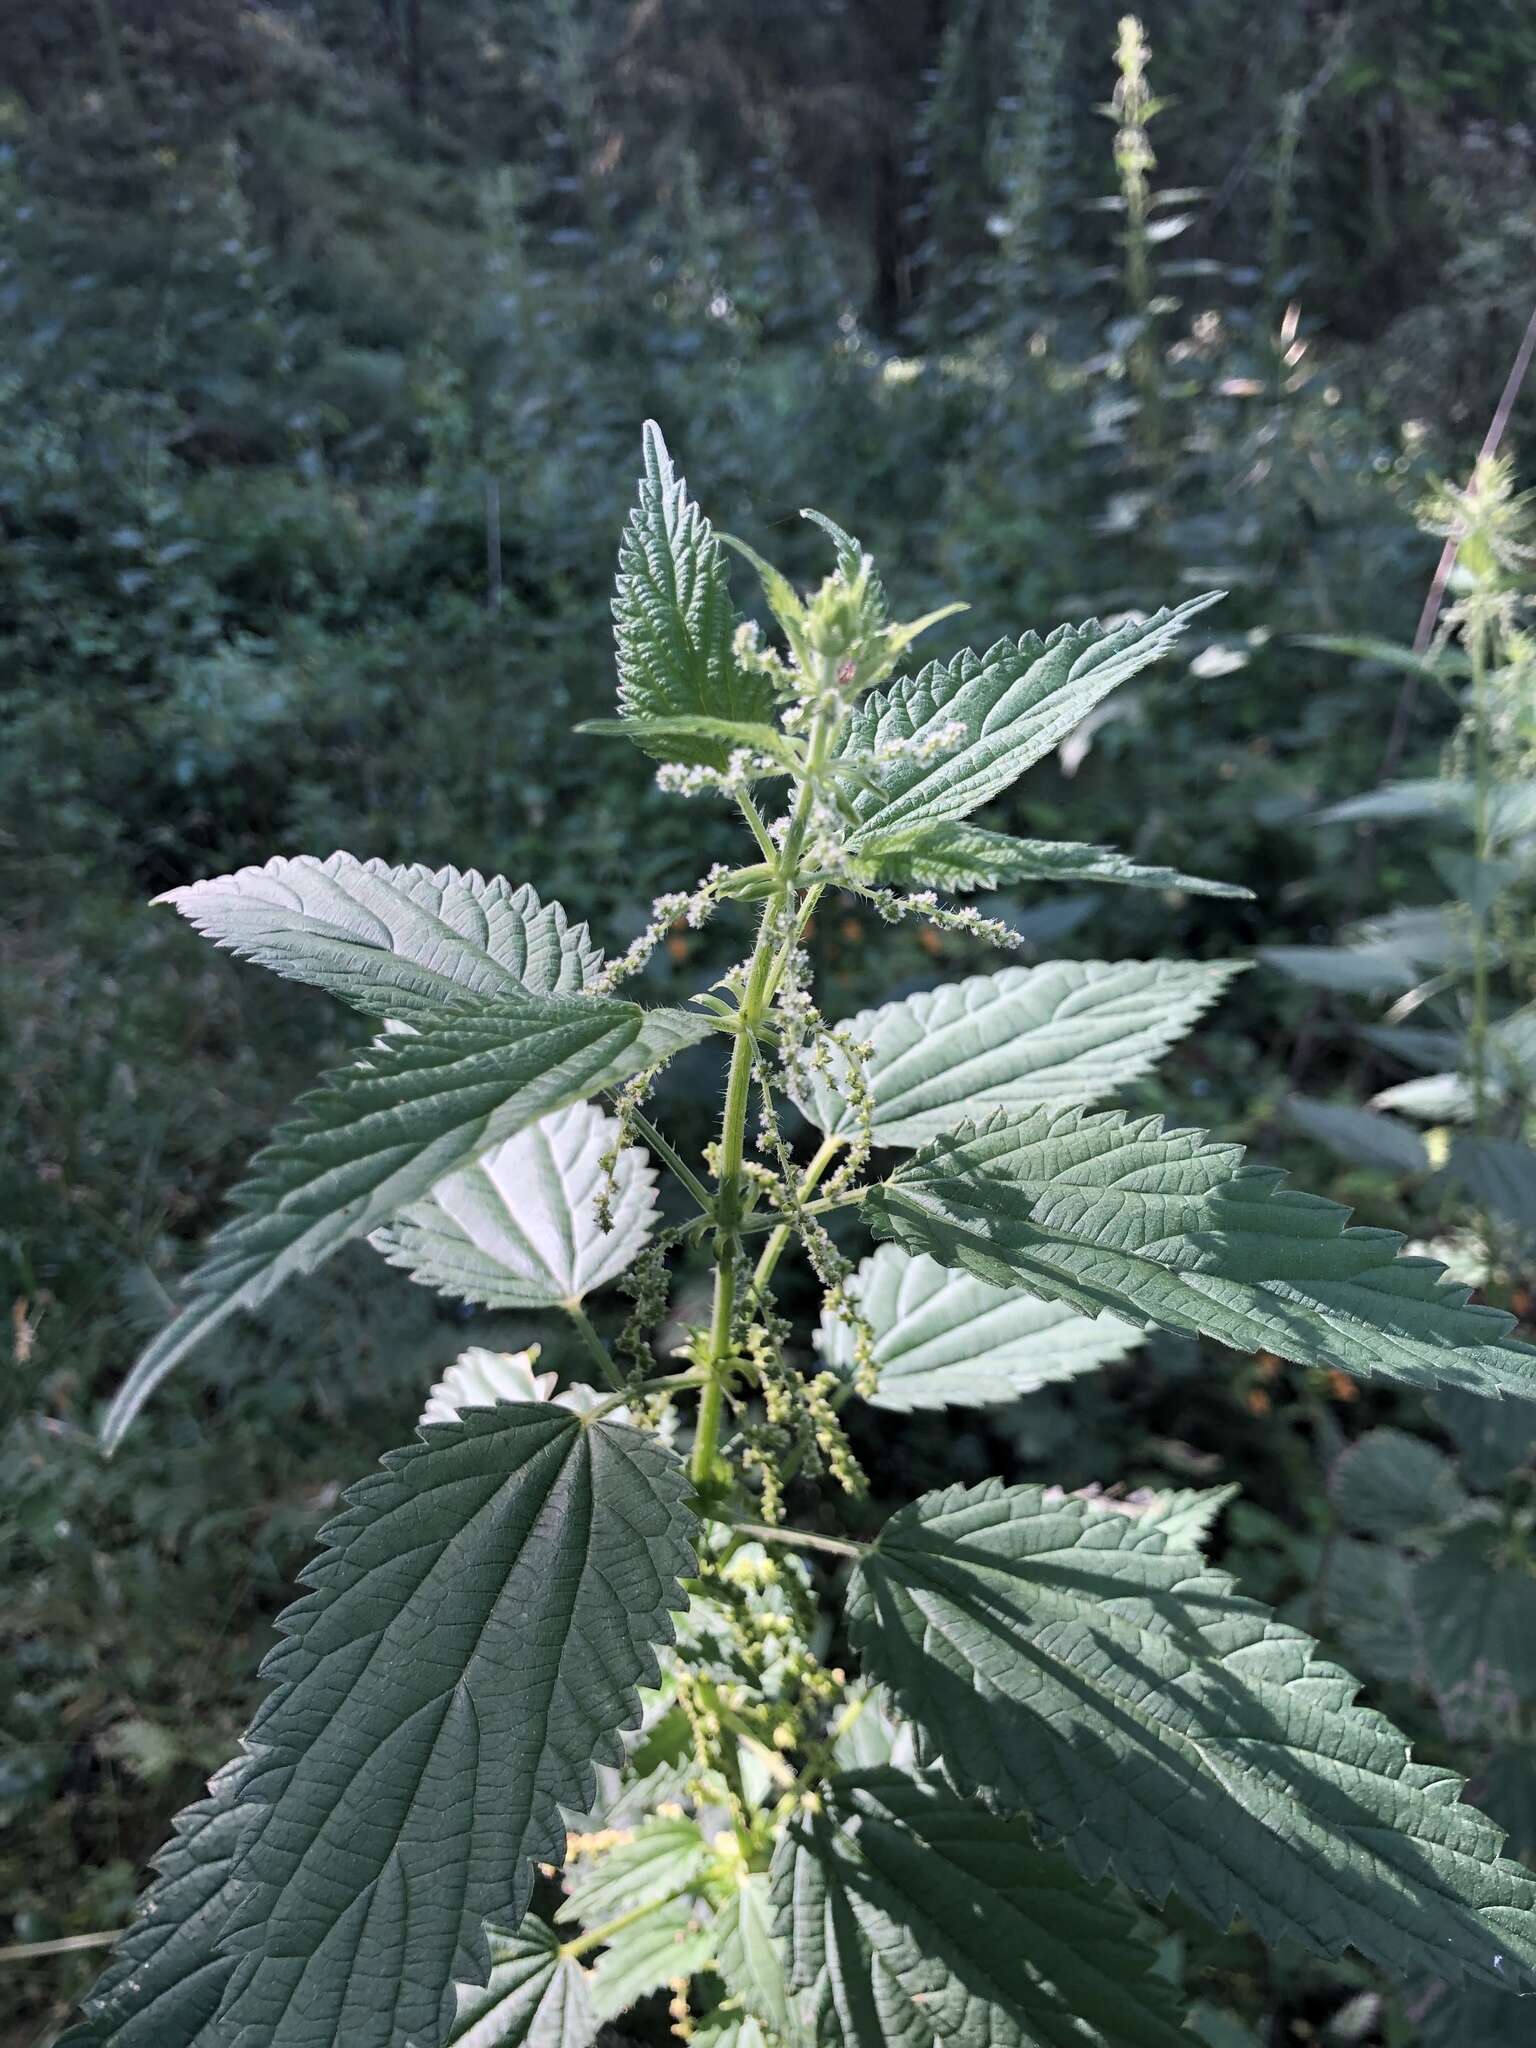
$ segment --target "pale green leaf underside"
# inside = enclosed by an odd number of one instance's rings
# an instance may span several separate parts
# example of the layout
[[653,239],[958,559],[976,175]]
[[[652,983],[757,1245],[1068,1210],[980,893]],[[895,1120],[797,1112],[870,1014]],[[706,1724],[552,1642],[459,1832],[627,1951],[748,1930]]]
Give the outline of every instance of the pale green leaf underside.
[[658,1901],[695,1886],[710,1859],[709,1843],[693,1819],[656,1817],[643,1822],[628,1839],[581,1863],[567,1873],[568,1895],[556,1916],[562,1922],[576,1919],[588,1926],[601,1926],[633,1907]]
[[1075,2048],[1176,2048],[1187,2042],[1172,1989],[1151,1974],[1156,1954],[1136,1939],[1132,1918],[1108,1891],[1083,1882],[1057,1854],[1037,1848],[1023,1823],[998,1818],[939,1785],[882,1768],[832,1780],[822,1812],[792,1820],[774,1855],[774,1894],[796,1989],[807,1994],[822,2048]]
[[699,2026],[692,2038],[692,2048],[790,2048],[785,2042],[770,2042],[754,2017],[727,2007],[721,2007]]
[[1213,1143],[1200,1130],[1165,1131],[1160,1119],[1042,1109],[962,1129],[925,1147],[866,1199],[865,1212],[878,1234],[997,1285],[1019,1287],[1090,1313],[1106,1310],[1132,1321],[1212,1337],[1245,1353],[1265,1349],[1294,1361],[1423,1386],[1446,1384],[1490,1394],[1536,1395],[1536,1349],[1508,1338],[1512,1318],[1468,1299],[1431,1259],[1398,1256],[1402,1237],[1383,1228],[1346,1228],[1347,1209],[1286,1186],[1279,1170],[1243,1162],[1241,1147]]
[[1423,1139],[1412,1128],[1384,1114],[1355,1106],[1291,1096],[1285,1102],[1286,1117],[1292,1124],[1351,1163],[1374,1166],[1398,1174],[1427,1172],[1430,1162]]
[[[1049,1384],[1079,1376],[1121,1358],[1143,1341],[1143,1330],[1108,1316],[1085,1316],[1062,1304],[1042,1301],[1018,1288],[1004,1289],[885,1244],[859,1267],[855,1287],[862,1311],[873,1330],[880,1375],[873,1405],[898,1412],[954,1406],[982,1406],[1013,1400]],[[841,1320],[824,1312],[818,1348],[833,1368],[850,1374],[854,1365],[852,1333]]]
[[527,1915],[516,1933],[496,1928],[487,1929],[492,1969],[487,1986],[457,1986],[458,2014],[448,2041],[451,2048],[590,2048],[600,2025],[591,2005],[585,1973],[580,1964],[560,1956],[557,1935],[535,1916]]
[[1241,1491],[1236,1484],[1208,1488],[1167,1490],[1155,1493],[1140,1517],[1145,1525],[1157,1528],[1171,1548],[1205,1549],[1221,1513]]
[[483,1347],[471,1347],[459,1355],[430,1390],[417,1426],[457,1420],[466,1408],[493,1407],[499,1402],[534,1402],[550,1400],[559,1379],[557,1372],[536,1373],[537,1346],[517,1353],[499,1353]]
[[853,1639],[867,1667],[926,1730],[958,1788],[1031,1813],[1090,1878],[1111,1872],[1159,1900],[1172,1887],[1220,1928],[1241,1913],[1266,1940],[1292,1939],[1329,1956],[1352,1946],[1390,1971],[1465,1975],[1514,1990],[1536,1982],[1536,1878],[1500,1856],[1501,1831],[1458,1797],[1461,1781],[1441,1767],[1411,1762],[1405,1740],[1380,1715],[1353,1704],[1357,1681],[1316,1657],[1313,1642],[1233,1591],[1231,1581],[1138,1520],[992,1482],[927,1496],[894,1516],[856,1572],[848,1607]]
[[429,1199],[409,1205],[370,1239],[392,1264],[407,1269],[418,1282],[464,1300],[500,1309],[532,1309],[573,1304],[617,1278],[647,1244],[655,1216],[655,1174],[642,1148],[620,1150],[611,1182],[611,1230],[600,1228],[597,1199],[609,1184],[603,1161],[618,1139],[618,1123],[587,1104],[574,1104],[545,1118],[436,1184]]
[[[857,1014],[846,1027],[853,1040],[874,1046],[864,1071],[873,1102],[871,1135],[881,1145],[917,1146],[993,1109],[1024,1110],[1044,1103],[1085,1105],[1142,1076],[1221,994],[1244,963],[1146,962],[1101,963],[1062,960],[974,977]],[[800,1083],[805,1111],[828,1134],[852,1136],[858,1120],[846,1099],[845,1056],[832,1052],[830,1080],[807,1068]]]
[[1476,1112],[1475,1090],[1469,1079],[1460,1073],[1448,1072],[1411,1078],[1380,1091],[1371,1098],[1371,1107],[1382,1112],[1396,1111],[1429,1124],[1473,1122]]
[[1058,628],[1043,640],[1034,634],[999,642],[982,656],[968,649],[946,664],[930,663],[916,676],[875,693],[856,709],[846,730],[839,757],[857,761],[875,786],[849,793],[857,827],[848,843],[855,856],[866,841],[918,822],[962,818],[1008,786],[1056,745],[1103,697],[1167,651],[1191,617],[1215,600],[1204,596],[1135,624],[1106,628],[1095,622]]
[[152,1390],[182,1358],[233,1313],[256,1307],[292,1276],[310,1271],[344,1243],[373,1231],[448,1176],[551,1112],[629,1077],[708,1034],[708,1019],[596,997],[541,997],[514,993],[472,1014],[444,1014],[409,1034],[386,1035],[358,1064],[334,1071],[298,1105],[303,1114],[277,1131],[231,1199],[239,1213],[216,1234],[188,1286],[189,1304],[145,1350],[109,1410],[102,1441],[113,1449]]
[[449,868],[397,867],[339,852],[327,858],[283,858],[167,892],[156,901],[172,904],[204,937],[280,975],[325,989],[370,1015],[414,1022],[452,1004],[512,993],[573,994],[591,985],[602,963],[584,925],[571,925],[559,903],[543,905],[534,889]]
[[1175,889],[1191,894],[1238,899],[1251,897],[1252,892],[1240,886],[1188,876],[1165,866],[1139,864],[1112,848],[1072,842],[1023,840],[962,821],[937,821],[887,833],[861,834],[848,866],[856,878],[959,892],[1007,887],[1024,881],[1099,882],[1144,888]]
[[619,1731],[638,1720],[637,1685],[656,1682],[655,1645],[669,1642],[693,1561],[683,1468],[654,1438],[543,1403],[470,1410],[455,1423],[432,1426],[348,1494],[345,1511],[322,1533],[329,1547],[302,1575],[312,1589],[281,1618],[285,1638],[263,1667],[275,1688],[252,1724],[247,1795],[265,1810],[241,1848],[240,1895],[221,1940],[239,1964],[225,1996],[224,2025],[267,2048],[435,2048],[453,2023],[455,1984],[485,1983],[490,1963],[483,1922],[517,1926],[527,1906],[534,1863],[559,1863],[565,1850],[564,1805],[579,1809],[594,1797],[594,1764],[619,1762]]
[[[637,501],[621,545],[613,608],[621,709],[627,718],[640,721],[703,717],[750,724],[771,724],[776,706],[768,678],[740,668],[732,651],[735,619],[722,546],[674,470],[659,428],[651,421],[644,428],[644,469]],[[726,766],[733,743],[703,736],[650,739],[635,735],[644,749],[663,758]]]
[[718,1915],[716,1968],[732,1998],[775,2037],[788,2045],[798,2038],[797,2019],[789,1998],[786,1949],[776,1933],[768,1874],[757,1872],[746,1875]]
[[598,1961],[592,1975],[591,1991],[594,2008],[602,2020],[612,2019],[655,1990],[678,1978],[686,1979],[713,1966],[718,1929],[707,1908],[685,1898],[658,1907],[615,1936]]

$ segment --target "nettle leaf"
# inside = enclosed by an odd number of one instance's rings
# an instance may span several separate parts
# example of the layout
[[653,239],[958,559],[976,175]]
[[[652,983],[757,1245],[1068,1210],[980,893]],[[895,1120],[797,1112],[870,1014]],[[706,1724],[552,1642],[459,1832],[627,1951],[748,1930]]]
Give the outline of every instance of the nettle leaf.
[[1458,1798],[1460,1781],[1441,1767],[1411,1762],[1405,1739],[1376,1713],[1353,1704],[1358,1681],[1317,1657],[1311,1640],[1235,1592],[1231,1581],[1139,1520],[991,1482],[929,1495],[894,1515],[855,1572],[848,1607],[853,1640],[867,1667],[922,1726],[959,1790],[1032,1815],[1087,1876],[1113,1875],[1160,1900],[1172,1887],[1219,1928],[1240,1912],[1266,1940],[1293,1939],[1329,1956],[1351,1946],[1390,1971],[1429,1969],[1517,1989],[1536,1982],[1536,1878],[1500,1856],[1501,1831]]
[[[1109,1316],[1089,1317],[1056,1303],[1043,1302],[1023,1290],[1000,1288],[885,1244],[859,1267],[854,1290],[874,1333],[880,1384],[870,1398],[875,1406],[899,1412],[955,1406],[980,1406],[1014,1400],[1045,1385],[1080,1376],[1124,1356],[1143,1341],[1143,1330]],[[855,1363],[853,1334],[842,1320],[824,1312],[817,1344],[833,1368],[851,1374]]]
[[1506,1727],[1514,1702],[1536,1696],[1536,1576],[1520,1565],[1502,1565],[1496,1556],[1500,1531],[1482,1524],[1451,1533],[1436,1556],[1414,1566],[1409,1599],[1422,1642],[1426,1673],[1437,1696],[1475,1725]]
[[1348,1209],[1288,1187],[1278,1169],[1244,1163],[1241,1147],[1213,1143],[1199,1130],[1167,1131],[1159,1118],[1043,1109],[963,1127],[925,1147],[866,1198],[865,1212],[878,1234],[999,1286],[1021,1286],[1049,1300],[1218,1340],[1246,1353],[1264,1349],[1294,1361],[1423,1386],[1450,1384],[1489,1394],[1536,1395],[1536,1348],[1508,1339],[1512,1317],[1468,1300],[1468,1289],[1447,1284],[1435,1260],[1397,1256],[1404,1239],[1388,1229],[1347,1227]]
[[1321,1101],[1292,1095],[1285,1100],[1286,1120],[1351,1163],[1374,1166],[1399,1175],[1427,1172],[1431,1163],[1423,1138],[1410,1127],[1386,1115],[1352,1105]]
[[1339,993],[1376,997],[1400,994],[1414,987],[1422,978],[1420,963],[1399,948],[1382,945],[1350,946],[1295,946],[1258,948],[1257,957],[1267,965],[1301,983]]
[[1412,1078],[1380,1091],[1370,1099],[1372,1108],[1381,1111],[1396,1110],[1430,1124],[1446,1122],[1471,1123],[1476,1115],[1475,1092],[1470,1081],[1460,1073],[1448,1072]]
[[687,1979],[714,1966],[718,1928],[707,1908],[685,1898],[660,1905],[617,1934],[603,1952],[591,1976],[591,1992],[595,2010],[605,2022],[628,2010],[640,1999],[677,1979]]
[[468,1410],[457,1422],[430,1427],[347,1494],[345,1512],[322,1532],[329,1548],[303,1575],[312,1589],[281,1618],[285,1637],[263,1668],[276,1687],[252,1723],[247,1794],[266,1809],[240,1850],[239,1897],[221,1941],[239,1960],[224,2002],[223,2024],[268,2048],[431,2048],[453,2025],[455,1983],[484,1984],[492,1961],[482,1923],[519,1924],[528,1904],[534,1863],[559,1863],[566,1840],[561,1803],[580,1809],[595,1793],[594,1764],[619,1762],[619,1731],[639,1721],[638,1684],[656,1682],[655,1645],[669,1643],[694,1563],[683,1467],[656,1439],[604,1420],[589,1423],[550,1403]]
[[1393,1541],[1404,1540],[1453,1525],[1465,1515],[1470,1503],[1449,1457],[1422,1438],[1392,1428],[1377,1428],[1365,1434],[1335,1459],[1328,1473],[1328,1495],[1341,1522],[1354,1532]]
[[1315,823],[1387,823],[1443,817],[1454,818],[1470,815],[1474,797],[1473,784],[1464,780],[1436,778],[1389,782],[1372,791],[1333,804],[1313,814]]
[[156,1386],[195,1346],[237,1311],[258,1307],[289,1277],[311,1271],[345,1242],[366,1235],[446,1177],[553,1111],[641,1072],[708,1034],[709,1019],[597,997],[541,997],[504,994],[481,1012],[437,1016],[408,1033],[386,1035],[360,1062],[331,1072],[252,1162],[252,1174],[230,1196],[238,1212],[216,1235],[188,1285],[189,1303],[142,1354],[108,1411],[102,1440],[110,1452]]
[[198,931],[219,945],[280,975],[325,989],[370,1015],[414,1022],[455,1004],[512,993],[573,994],[593,984],[602,960],[584,924],[572,926],[559,903],[542,904],[534,888],[451,868],[397,867],[339,852],[327,858],[284,858],[172,890],[154,900],[174,906]]
[[1139,1511],[1144,1524],[1157,1528],[1171,1548],[1204,1549],[1222,1512],[1238,1496],[1240,1489],[1235,1483],[1218,1487],[1156,1491],[1147,1505]]
[[765,757],[772,765],[760,771],[771,776],[794,773],[801,765],[802,753],[779,727],[768,724],[698,716],[663,718],[631,718],[584,721],[574,729],[586,735],[624,737],[667,759],[687,758],[689,748],[702,742],[731,754],[739,752]]
[[1007,787],[1050,750],[1103,698],[1169,649],[1190,619],[1217,599],[1215,592],[1139,622],[1107,628],[1095,621],[1056,629],[1045,639],[1028,632],[1017,642],[1001,640],[982,656],[967,649],[947,664],[931,663],[916,676],[872,694],[851,716],[838,757],[858,764],[874,787],[853,787],[848,800],[857,825],[847,844],[856,857],[867,842],[916,823],[962,818]]
[[[644,427],[644,474],[621,548],[613,609],[621,707],[626,719],[637,721],[719,718],[735,724],[770,725],[775,717],[775,696],[769,679],[736,663],[733,647],[735,618],[722,546],[674,470],[659,428],[649,421]],[[725,767],[737,741],[675,731],[662,738],[634,734],[644,750],[664,759]]]
[[1442,1389],[1429,1404],[1434,1418],[1456,1442],[1459,1465],[1471,1487],[1496,1491],[1513,1470],[1527,1461],[1536,1447],[1536,1402],[1491,1404],[1469,1393]]
[[578,1963],[561,1955],[558,1935],[535,1916],[527,1915],[516,1932],[493,1927],[486,1930],[492,1969],[487,1986],[459,1986],[457,2018],[448,2039],[448,2048],[591,2048],[600,2025],[591,2003],[586,1973]]
[[611,1181],[610,1230],[598,1223],[597,1199],[610,1185],[603,1162],[620,1137],[618,1122],[586,1104],[572,1104],[537,1123],[436,1184],[427,1200],[409,1205],[370,1240],[392,1264],[407,1269],[415,1280],[452,1296],[499,1309],[571,1306],[622,1275],[648,1242],[656,1215],[654,1171],[643,1148],[620,1149]]
[[1403,1553],[1384,1544],[1340,1536],[1331,1544],[1321,1582],[1324,1609],[1330,1628],[1355,1665],[1372,1677],[1418,1683],[1423,1671],[1422,1647],[1412,1607],[1412,1561]]
[[715,1966],[733,2000],[775,2037],[787,2043],[799,2038],[798,2020],[791,2006],[787,1976],[788,1955],[774,1928],[774,1910],[767,1873],[747,1873],[718,1915]]
[[1156,1953],[1136,1939],[1133,1918],[1109,1891],[1083,1882],[1058,1855],[1037,1848],[1027,1827],[959,1799],[948,1789],[885,1768],[832,1779],[821,1811],[792,1819],[775,1850],[773,1883],[794,1986],[809,1995],[817,2040],[827,2048],[927,2048],[940,2042],[962,2048],[1072,2048],[1090,2042],[1125,2048],[1188,2048],[1175,1992],[1154,1974]]
[[207,1798],[176,1816],[173,1838],[156,1859],[157,1876],[140,1901],[134,1922],[117,1943],[108,1967],[83,2003],[88,2020],[63,2038],[75,2048],[212,2048],[211,2028],[235,1964],[214,1945],[240,1891],[234,1880],[239,1844],[262,1809],[246,1795],[249,1759],[236,1759],[214,1778]]
[[1006,887],[1025,881],[1094,881],[1145,888],[1176,889],[1190,894],[1239,899],[1252,898],[1245,887],[1191,877],[1166,867],[1138,864],[1113,848],[1069,842],[1023,840],[962,821],[939,820],[885,833],[859,834],[857,852],[848,859],[848,870],[855,878],[880,883],[898,883],[958,892]]
[[691,2038],[692,2048],[789,2048],[785,2042],[771,2042],[754,2017],[723,2006],[700,2024]]
[[1536,1229],[1536,1151],[1521,1140],[1467,1136],[1456,1138],[1446,1170],[1447,1176],[1461,1184],[1477,1203],[1525,1235]]
[[[1020,1110],[1044,1103],[1087,1104],[1143,1075],[1243,970],[1244,962],[1082,962],[1061,960],[1030,968],[1016,967],[942,986],[855,1016],[845,1026],[854,1040],[874,1046],[864,1072],[873,1103],[871,1135],[881,1145],[918,1146],[993,1108]],[[859,1119],[846,1098],[846,1060],[833,1051],[830,1081],[807,1067],[799,1084],[806,1114],[827,1133],[852,1137]]]
[[431,1388],[417,1426],[457,1420],[465,1408],[493,1407],[499,1402],[530,1402],[550,1400],[559,1381],[557,1372],[538,1373],[534,1370],[540,1347],[534,1346],[516,1353],[498,1353],[483,1347],[471,1347],[461,1354]]
[[644,1822],[630,1838],[581,1861],[567,1873],[568,1895],[557,1916],[562,1922],[577,1918],[586,1926],[599,1926],[635,1906],[661,1901],[696,1885],[711,1860],[710,1844],[695,1820],[659,1817]]

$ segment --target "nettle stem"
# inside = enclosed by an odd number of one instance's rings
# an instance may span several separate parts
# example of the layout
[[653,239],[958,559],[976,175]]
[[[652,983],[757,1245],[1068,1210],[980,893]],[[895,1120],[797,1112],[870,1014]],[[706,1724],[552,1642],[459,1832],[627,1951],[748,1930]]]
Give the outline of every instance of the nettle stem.
[[763,908],[738,1015],[721,1125],[716,1174],[713,1301],[705,1367],[708,1375],[700,1403],[689,1471],[694,1487],[704,1489],[716,1478],[727,1384],[735,1356],[734,1336],[745,1190],[743,1171],[747,1119],[758,1038],[809,912],[795,900],[799,865],[813,813],[817,778],[825,765],[836,731],[836,720],[821,712],[814,720],[808,743],[806,771],[782,849],[775,855],[775,886]]
[[1479,1136],[1487,1135],[1487,1042],[1490,1013],[1490,976],[1486,868],[1491,853],[1489,819],[1492,772],[1488,732],[1487,679],[1488,654],[1486,621],[1478,614],[1468,635],[1472,682],[1474,738],[1474,850],[1476,865],[1476,896],[1473,905],[1473,1008],[1469,1031],[1469,1047],[1474,1097],[1474,1124]]
[[[753,1276],[752,1289],[754,1301],[760,1301],[793,1234],[793,1222],[786,1220],[777,1224],[761,1254]],[[798,1193],[801,1203],[813,1190],[845,1141],[839,1136],[828,1136],[808,1163],[801,1178]]]

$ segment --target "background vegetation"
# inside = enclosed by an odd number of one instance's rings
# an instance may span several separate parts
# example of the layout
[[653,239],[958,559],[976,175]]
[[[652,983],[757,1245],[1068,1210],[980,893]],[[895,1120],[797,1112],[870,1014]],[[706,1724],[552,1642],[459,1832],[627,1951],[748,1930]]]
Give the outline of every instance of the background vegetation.
[[[1432,473],[1466,478],[1529,318],[1536,234],[1535,21],[1521,1],[1169,0],[1147,11],[1150,72],[1097,0],[61,0],[0,6],[0,1004],[3,1674],[0,1686],[0,1944],[48,1943],[121,1925],[145,1857],[238,1736],[272,1620],[337,1490],[398,1439],[467,1327],[376,1261],[340,1262],[181,1376],[110,1468],[93,1449],[92,1424],[247,1152],[350,1029],[321,1000],[215,957],[147,897],[281,850],[459,863],[545,884],[613,946],[709,851],[711,808],[660,799],[639,756],[568,736],[610,704],[610,561],[649,413],[709,483],[712,515],[792,568],[821,572],[796,508],[821,504],[879,552],[902,616],[972,593],[967,639],[1159,602],[1217,583],[1232,593],[1185,655],[1126,691],[1032,791],[1027,827],[1248,884],[1255,902],[1055,892],[1000,906],[1044,951],[1225,953],[1326,943],[1354,918],[1443,898],[1423,836],[1313,823],[1320,804],[1438,764],[1457,713],[1386,661],[1321,655],[1304,635],[1412,637],[1440,547],[1414,520]],[[919,1417],[863,1451],[890,1499],[994,1464],[1075,1484],[1237,1480],[1223,1560],[1354,1659],[1426,1755],[1455,1759],[1525,1853],[1536,1851],[1533,1420],[1470,1414],[1165,1339],[1130,1365],[988,1418]],[[1142,1099],[1245,1140],[1375,1220],[1427,1235],[1459,1220],[1434,1179],[1324,1148],[1283,1114],[1290,1092],[1351,1104],[1396,1078],[1348,990],[1311,992],[1261,965]],[[1213,2045],[1498,2042],[1506,2018],[1191,1927],[1183,1970]],[[923,943],[834,906],[814,939],[845,1008],[967,966],[964,940]],[[46,2044],[96,1957],[0,1957],[0,2041]],[[1386,1572],[1421,1574],[1418,1634],[1370,1633]],[[1358,1505],[1402,1494],[1401,1453],[1435,1518]],[[703,940],[679,932],[648,971],[665,985]],[[1505,434],[1518,468],[1536,418],[1533,381]],[[1487,1612],[1455,1638],[1473,1548]],[[1518,1235],[1496,1289],[1524,1306]]]

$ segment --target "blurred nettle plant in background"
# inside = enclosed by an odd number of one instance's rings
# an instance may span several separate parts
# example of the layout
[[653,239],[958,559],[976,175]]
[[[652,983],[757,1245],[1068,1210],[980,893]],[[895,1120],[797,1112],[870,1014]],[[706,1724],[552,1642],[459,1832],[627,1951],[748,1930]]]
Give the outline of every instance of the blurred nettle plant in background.
[[[1010,950],[1017,935],[956,898],[1021,877],[1232,893],[1097,846],[1023,839],[973,820],[1121,682],[1167,651],[1208,598],[1128,624],[1028,633],[903,675],[912,643],[955,608],[897,624],[869,553],[819,512],[835,566],[808,597],[746,545],[781,643],[736,617],[722,547],[651,428],[615,590],[620,716],[599,726],[654,757],[663,790],[735,809],[748,856],[657,902],[645,932],[614,961],[530,885],[352,859],[281,859],[170,893],[204,936],[383,1022],[367,1051],[332,1071],[255,1161],[174,1318],[143,1355],[106,1418],[113,1448],[166,1374],[217,1330],[362,1237],[425,1287],[502,1311],[559,1310],[570,1337],[544,1354],[468,1350],[427,1394],[414,1440],[347,1492],[263,1671],[269,1687],[240,1752],[180,1821],[145,1904],[67,2041],[167,2048],[579,2044],[660,1986],[678,2039],[731,2047],[1081,2039],[1126,2048],[1185,2042],[1188,2002],[1158,1957],[1160,1903],[1337,1958],[1350,1948],[1436,1999],[1536,1989],[1536,1877],[1501,1854],[1501,1836],[1298,1629],[1240,1593],[1201,1555],[1227,1491],[1104,1499],[989,1479],[924,1494],[871,1530],[849,1415],[989,1404],[1100,1369],[1160,1330],[1472,1400],[1536,1394],[1536,1352],[1432,1263],[1197,1130],[1094,1105],[1141,1077],[1222,993],[1239,964],[1150,960],[1009,966],[833,1022],[820,1009],[803,938],[826,891]],[[1390,1440],[1365,1438],[1352,1455],[1388,1469],[1342,1491],[1355,1527],[1424,1540],[1422,1568],[1385,1551],[1367,1566],[1440,1583],[1478,1514],[1447,1468],[1408,1528]],[[618,993],[672,927],[749,915],[751,951],[682,1007],[644,1007]],[[727,1067],[718,1136],[692,1158],[647,1110],[661,1070],[714,1049]],[[814,1350],[775,1291],[788,1253],[807,1264],[822,1297]],[[686,1246],[707,1247],[712,1294],[696,1315],[671,1303]],[[631,1307],[609,1343],[584,1304],[611,1283]],[[821,1526],[841,1499],[859,1535]]]
[[1308,1132],[1406,1176],[1430,1176],[1437,1211],[1459,1202],[1469,1227],[1452,1241],[1457,1268],[1478,1285],[1522,1291],[1536,1250],[1536,1163],[1530,1120],[1536,1071],[1536,950],[1531,924],[1536,850],[1536,650],[1529,619],[1536,528],[1530,498],[1516,492],[1507,461],[1482,461],[1465,490],[1441,485],[1423,508],[1424,527],[1455,547],[1449,595],[1432,644],[1423,655],[1369,642],[1322,643],[1352,657],[1389,663],[1450,698],[1458,714],[1438,777],[1395,781],[1321,812],[1318,823],[1412,828],[1426,841],[1446,898],[1429,906],[1406,906],[1367,917],[1337,946],[1268,949],[1269,963],[1323,991],[1391,1001],[1376,1021],[1356,1027],[1370,1049],[1410,1075],[1377,1092],[1365,1109],[1297,1098],[1289,1113]]

